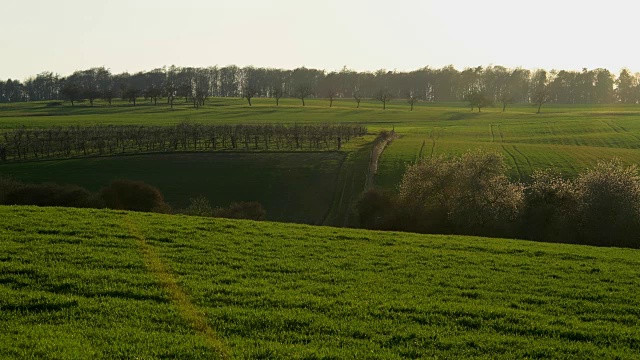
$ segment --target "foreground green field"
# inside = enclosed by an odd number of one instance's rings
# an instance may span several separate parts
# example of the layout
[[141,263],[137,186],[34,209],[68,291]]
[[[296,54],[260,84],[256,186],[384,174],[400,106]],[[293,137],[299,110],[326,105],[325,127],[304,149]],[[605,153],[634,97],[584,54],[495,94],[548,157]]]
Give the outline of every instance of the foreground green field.
[[307,226],[109,211],[26,207],[0,207],[0,340],[1,358],[263,358],[437,358],[636,358],[640,348],[640,262],[637,250],[564,245],[469,237],[402,234]]

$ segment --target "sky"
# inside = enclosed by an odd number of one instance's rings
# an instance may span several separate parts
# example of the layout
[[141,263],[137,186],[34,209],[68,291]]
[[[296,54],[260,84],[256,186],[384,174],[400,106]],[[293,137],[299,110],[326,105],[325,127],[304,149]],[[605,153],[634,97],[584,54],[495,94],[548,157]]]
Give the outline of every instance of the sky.
[[458,68],[493,65],[512,67],[576,70],[601,67],[617,72],[624,67],[640,72],[640,53],[637,19],[640,2],[615,0],[600,1],[546,0],[485,0],[481,1],[429,0],[329,0],[319,1],[297,0],[245,0],[241,1],[199,0],[120,0],[98,1],[74,0],[1,0],[3,33],[0,39],[0,79],[23,79],[44,71],[51,71],[66,76],[77,70],[103,66],[115,73],[149,70],[167,65],[203,67],[233,65],[292,69],[303,66],[331,71],[346,67],[360,71],[374,71],[380,69],[404,71],[426,67],[439,68],[450,64]]

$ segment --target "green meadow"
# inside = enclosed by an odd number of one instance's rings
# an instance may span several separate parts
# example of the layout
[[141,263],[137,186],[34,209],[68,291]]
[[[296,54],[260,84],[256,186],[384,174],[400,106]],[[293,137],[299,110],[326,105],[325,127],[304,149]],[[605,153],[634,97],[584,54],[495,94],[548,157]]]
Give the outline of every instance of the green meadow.
[[[237,358],[241,359],[444,358],[635,358],[640,350],[639,250],[553,244],[459,236],[423,235],[115,211],[4,206],[0,210],[0,358]],[[0,163],[0,174],[28,182],[74,183],[95,191],[117,177],[141,180],[158,187],[175,209],[185,207],[190,199],[203,194],[219,207],[234,201],[261,201],[269,220],[340,226],[356,225],[352,204],[365,185],[373,139],[378,131],[394,129],[399,136],[380,157],[376,184],[395,189],[407,164],[424,157],[483,148],[503,153],[513,179],[525,181],[535,169],[551,168],[570,177],[602,160],[617,157],[629,164],[640,162],[640,106],[617,105],[595,106],[544,105],[542,114],[525,105],[472,111],[462,103],[419,103],[412,112],[403,100],[394,100],[384,112],[378,102],[363,101],[357,110],[353,100],[336,100],[332,109],[324,99],[309,99],[305,108],[295,99],[283,99],[279,108],[270,99],[254,99],[252,108],[240,99],[209,99],[205,107],[194,109],[187,104],[131,106],[123,102],[53,106],[46,102],[0,105],[0,129],[107,124],[169,125],[185,121],[232,124],[349,122],[367,125],[370,135],[347,143],[340,151],[236,151],[159,153]]]
[[366,125],[371,135],[347,143],[339,152],[315,153],[257,152],[190,154],[160,154],[0,164],[0,174],[24,181],[72,183],[96,190],[115,178],[126,178],[145,181],[160,188],[170,204],[177,208],[187,206],[190,197],[206,195],[215,206],[226,206],[233,201],[261,201],[266,208],[268,219],[340,226],[353,224],[352,202],[363,189],[374,135],[380,131],[394,129],[400,137],[387,148],[380,158],[375,184],[395,190],[407,165],[422,157],[451,154],[482,148],[502,153],[509,167],[511,179],[526,181],[535,169],[551,168],[565,176],[571,177],[603,160],[618,157],[628,164],[640,163],[640,105],[545,105],[539,115],[531,105],[512,105],[503,113],[500,108],[484,108],[482,112],[472,111],[463,103],[418,103],[412,112],[405,101],[396,98],[383,112],[381,103],[370,100],[363,101],[359,109],[351,99],[336,100],[331,108],[325,99],[308,99],[304,108],[298,99],[282,99],[277,108],[273,99],[255,98],[251,107],[242,99],[212,98],[199,110],[178,100],[173,110],[162,102],[155,106],[141,101],[135,107],[117,100],[112,107],[98,101],[94,107],[82,102],[73,107],[66,103],[54,106],[49,102],[2,104],[0,108],[0,130],[20,126],[44,128],[52,126],[77,126],[103,124],[169,125],[185,121],[228,124],[287,123],[357,123]]
[[188,104],[177,104],[173,110],[165,104],[152,105],[142,102],[135,107],[119,101],[110,106],[97,102],[95,108],[81,103],[72,108],[67,102],[60,106],[49,106],[47,102],[4,104],[0,107],[0,129],[19,126],[36,127],[100,124],[129,124],[152,125],[173,124],[183,121],[251,124],[256,123],[298,123],[349,122],[367,124],[371,133],[386,129],[394,129],[403,137],[391,145],[382,162],[382,177],[392,177],[396,164],[413,161],[420,156],[443,153],[459,152],[480,147],[495,149],[503,153],[513,168],[513,176],[527,177],[534,168],[554,167],[568,176],[588,166],[597,158],[619,157],[628,162],[635,162],[638,158],[637,150],[640,146],[640,107],[635,105],[544,105],[541,114],[535,114],[535,108],[529,105],[512,105],[503,113],[500,108],[484,108],[482,112],[472,111],[463,103],[418,103],[412,112],[403,100],[394,100],[384,112],[379,102],[364,100],[358,110],[353,100],[344,99],[336,100],[332,108],[328,108],[328,101],[321,99],[308,100],[304,108],[297,99],[282,99],[279,108],[272,99],[254,99],[252,108],[241,99],[213,98],[201,109],[194,109]]
[[383,359],[416,358],[636,358],[640,348],[640,294],[640,265],[638,250],[567,245],[472,237],[423,235],[204,218],[115,211],[25,207],[0,207],[0,358],[229,358],[248,359],[289,358],[312,359],[371,358]]

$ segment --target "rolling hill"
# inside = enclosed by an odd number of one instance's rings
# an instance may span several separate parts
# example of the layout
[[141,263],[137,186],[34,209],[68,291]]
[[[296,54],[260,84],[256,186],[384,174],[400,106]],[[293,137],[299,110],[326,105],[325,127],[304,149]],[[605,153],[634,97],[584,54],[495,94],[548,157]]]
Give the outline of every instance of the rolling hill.
[[402,358],[636,358],[640,348],[640,262],[637,250],[540,243],[502,239],[381,232],[300,225],[190,217],[119,211],[0,206],[0,336],[0,358],[237,358],[241,359],[290,358],[318,359],[357,358],[397,359]]

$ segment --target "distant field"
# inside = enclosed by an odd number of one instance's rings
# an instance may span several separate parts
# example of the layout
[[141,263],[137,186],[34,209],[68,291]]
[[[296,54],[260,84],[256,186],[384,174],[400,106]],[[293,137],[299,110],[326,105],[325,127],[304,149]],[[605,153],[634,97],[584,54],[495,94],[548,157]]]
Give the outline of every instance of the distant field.
[[[512,105],[503,114],[499,108],[485,108],[481,113],[473,112],[463,103],[419,103],[413,112],[404,100],[395,99],[384,112],[379,102],[369,100],[362,102],[359,110],[352,99],[336,100],[332,108],[328,108],[328,100],[311,98],[303,108],[298,99],[283,99],[279,108],[272,99],[254,99],[252,108],[242,99],[212,98],[203,108],[194,109],[188,104],[180,103],[172,110],[165,104],[152,105],[144,103],[134,107],[118,100],[111,107],[99,102],[92,108],[86,103],[71,107],[67,102],[60,106],[48,106],[47,102],[0,105],[0,129],[19,126],[42,127],[57,125],[118,124],[173,124],[184,121],[236,124],[273,123],[322,123],[341,122],[366,124],[372,135],[382,130],[394,129],[402,137],[394,141],[382,155],[378,169],[377,184],[387,188],[396,188],[407,165],[422,156],[458,153],[479,148],[495,150],[503,154],[513,179],[526,181],[535,169],[552,168],[566,176],[573,176],[602,159],[617,157],[629,164],[640,163],[640,105],[545,105],[539,115],[531,105]],[[351,159],[358,159],[357,169],[341,169],[350,172],[351,185],[339,184],[335,189],[350,190],[348,198],[353,199],[363,188],[364,181],[367,141],[349,142],[342,150]],[[328,211],[334,225],[349,223],[343,217],[349,212],[348,205],[336,205],[339,192],[333,192],[331,209],[313,210],[320,214]],[[24,177],[36,181],[47,176],[33,164],[33,174],[27,175],[29,165],[15,165],[23,171]],[[244,166],[225,169],[230,179],[239,179],[245,177]],[[159,170],[146,177],[150,183],[162,184],[164,174]],[[12,165],[0,164],[0,173],[13,173]],[[217,193],[203,188],[201,182],[196,189],[213,195]],[[318,182],[308,182],[305,187],[314,191]],[[212,184],[213,189],[230,188],[225,184]],[[238,198],[244,197],[244,193],[235,193],[228,196]],[[323,179],[325,173],[321,170],[316,179]],[[174,174],[166,174],[166,179],[174,179]],[[136,168],[122,174],[137,173]],[[225,193],[216,196],[226,201]],[[330,188],[333,184],[326,184],[322,189]],[[335,212],[336,208],[342,209],[340,215]],[[87,161],[87,166],[92,166],[93,161]],[[257,163],[263,162],[258,155]],[[271,211],[275,215],[281,210]]]
[[469,150],[480,148],[501,152],[511,169],[510,174],[513,179],[527,180],[535,169],[552,168],[566,176],[573,176],[587,168],[592,167],[600,159],[620,158],[627,163],[640,163],[640,112],[631,116],[622,116],[618,114],[596,113],[583,114],[579,113],[552,113],[536,115],[514,112],[507,114],[486,111],[479,115],[470,113],[466,114],[470,119],[464,120],[454,120],[440,119],[426,122],[420,126],[396,125],[396,131],[403,137],[392,143],[382,157],[378,179],[380,184],[390,187],[397,183],[406,164],[414,161],[421,156],[427,157],[440,154],[456,154]]
[[277,358],[505,358],[602,358],[635,359],[640,349],[640,262],[637,250],[564,245],[469,237],[408,234],[111,211],[24,207],[0,207],[0,358],[199,358],[232,357],[240,359]]

